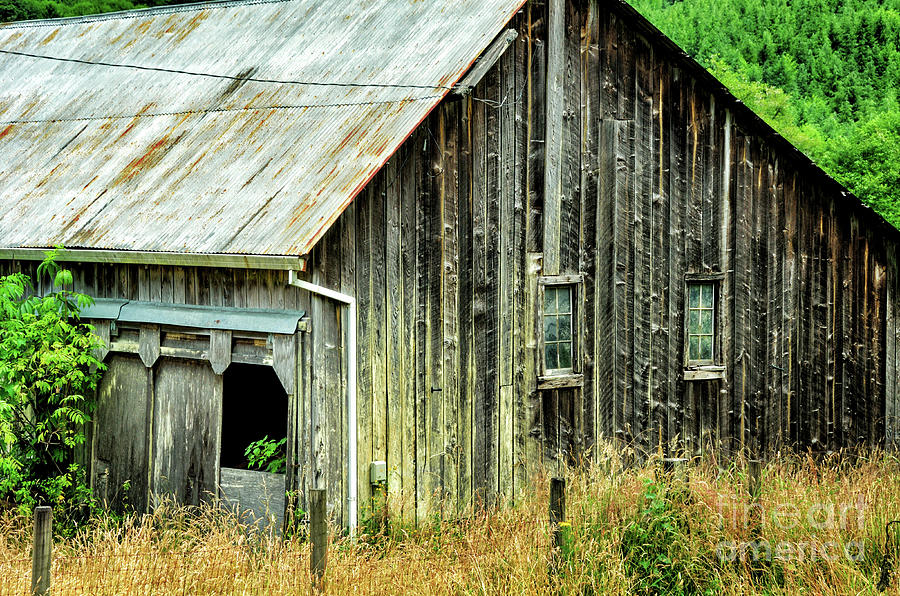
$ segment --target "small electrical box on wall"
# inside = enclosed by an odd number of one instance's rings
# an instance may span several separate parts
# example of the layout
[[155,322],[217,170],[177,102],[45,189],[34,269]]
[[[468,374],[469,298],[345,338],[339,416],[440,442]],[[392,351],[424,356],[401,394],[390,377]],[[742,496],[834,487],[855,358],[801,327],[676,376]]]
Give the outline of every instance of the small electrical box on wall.
[[370,465],[370,483],[373,485],[378,485],[386,482],[386,461],[373,461]]

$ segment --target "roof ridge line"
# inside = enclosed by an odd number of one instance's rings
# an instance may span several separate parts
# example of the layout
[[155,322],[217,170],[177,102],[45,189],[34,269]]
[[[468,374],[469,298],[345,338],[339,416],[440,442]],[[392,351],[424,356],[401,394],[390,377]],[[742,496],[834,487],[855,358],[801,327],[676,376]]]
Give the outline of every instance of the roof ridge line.
[[119,20],[139,18],[150,15],[164,14],[196,11],[210,9],[225,8],[235,6],[294,2],[296,0],[205,0],[205,1],[125,10],[99,14],[18,21],[0,22],[0,31],[21,28],[56,27],[64,25],[84,24],[109,20]]

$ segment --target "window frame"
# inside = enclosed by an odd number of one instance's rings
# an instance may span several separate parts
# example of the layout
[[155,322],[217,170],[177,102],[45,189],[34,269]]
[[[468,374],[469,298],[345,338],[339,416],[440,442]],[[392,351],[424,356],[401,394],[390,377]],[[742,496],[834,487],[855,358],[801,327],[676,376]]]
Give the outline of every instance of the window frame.
[[[536,327],[537,345],[540,364],[538,379],[538,389],[553,389],[571,387],[579,387],[583,385],[583,375],[581,371],[581,358],[582,348],[580,344],[581,315],[582,311],[581,305],[584,276],[580,274],[568,275],[544,276],[538,277],[538,285],[536,313]],[[544,328],[544,308],[545,292],[548,287],[552,288],[567,287],[571,289],[572,355],[572,369],[546,369],[546,362]]]
[[[685,372],[685,380],[712,380],[724,378],[724,372],[725,368],[722,364],[722,285],[725,275],[720,272],[710,274],[686,274],[684,280],[684,301],[682,306],[683,324],[683,361]],[[690,355],[690,334],[689,330],[690,296],[690,289],[692,285],[708,284],[713,286],[713,324],[712,335],[713,347],[711,360],[691,360]]]

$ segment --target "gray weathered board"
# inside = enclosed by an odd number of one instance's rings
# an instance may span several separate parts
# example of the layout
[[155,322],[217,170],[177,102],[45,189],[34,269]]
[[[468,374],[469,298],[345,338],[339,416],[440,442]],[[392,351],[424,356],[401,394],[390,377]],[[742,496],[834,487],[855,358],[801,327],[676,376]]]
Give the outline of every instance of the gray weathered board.
[[220,494],[224,505],[236,513],[243,522],[254,524],[261,528],[274,529],[279,532],[283,526],[285,507],[285,475],[252,470],[246,470],[222,467],[220,475]]

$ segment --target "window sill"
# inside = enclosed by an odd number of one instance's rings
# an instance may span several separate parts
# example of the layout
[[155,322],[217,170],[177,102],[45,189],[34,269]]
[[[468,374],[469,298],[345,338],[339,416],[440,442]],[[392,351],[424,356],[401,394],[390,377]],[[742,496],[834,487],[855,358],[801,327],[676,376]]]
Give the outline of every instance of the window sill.
[[537,387],[539,390],[552,389],[557,389],[583,386],[583,374],[578,374],[573,373],[569,374],[549,375],[539,376]]
[[687,368],[684,371],[684,381],[704,381],[725,380],[725,366],[716,366],[706,365]]

